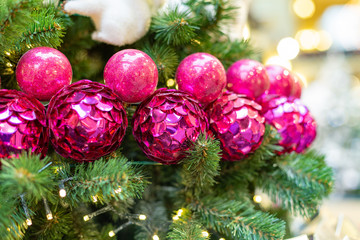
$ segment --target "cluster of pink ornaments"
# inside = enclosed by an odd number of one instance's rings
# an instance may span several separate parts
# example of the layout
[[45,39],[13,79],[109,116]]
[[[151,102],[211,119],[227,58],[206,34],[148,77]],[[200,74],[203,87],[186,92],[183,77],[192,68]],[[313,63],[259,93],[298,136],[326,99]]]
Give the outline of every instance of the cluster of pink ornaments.
[[[134,114],[132,123],[134,137],[144,152],[150,159],[166,164],[174,164],[180,161],[189,147],[189,141],[195,141],[201,132],[211,132],[220,140],[224,159],[230,161],[241,160],[260,146],[265,130],[265,123],[271,124],[278,130],[282,138],[280,144],[284,150],[278,154],[292,151],[301,152],[309,146],[316,136],[316,125],[307,108],[300,102],[301,86],[297,77],[287,70],[279,66],[263,66],[257,61],[246,59],[237,61],[226,71],[218,59],[208,53],[195,53],[185,58],[180,64],[175,75],[179,90],[167,89],[156,90],[158,79],[158,73],[156,65],[150,57],[143,52],[133,49],[122,50],[111,57],[105,67],[104,72],[105,85],[87,80],[82,80],[71,84],[72,70],[68,59],[59,51],[46,47],[39,47],[26,52],[19,61],[16,71],[16,77],[19,85],[24,93],[13,90],[0,90],[0,157],[14,157],[23,150],[31,149],[35,153],[45,155],[49,138],[56,152],[65,157],[81,162],[95,160],[110,153],[119,147],[128,124],[125,110],[121,102],[132,103],[141,103]],[[38,100],[50,101],[47,111]]]

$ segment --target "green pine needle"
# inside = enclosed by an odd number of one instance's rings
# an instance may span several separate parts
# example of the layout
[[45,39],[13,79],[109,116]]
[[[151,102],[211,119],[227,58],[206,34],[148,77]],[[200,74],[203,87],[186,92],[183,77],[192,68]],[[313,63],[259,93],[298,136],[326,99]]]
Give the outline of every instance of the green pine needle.
[[193,203],[189,206],[197,213],[199,218],[206,227],[213,229],[219,233],[226,236],[231,239],[242,239],[265,240],[277,240],[282,239],[285,234],[285,222],[269,214],[254,209],[254,206],[248,201],[239,201],[226,199],[226,196],[210,196],[203,197],[199,202]]
[[235,162],[223,162],[223,171],[221,171],[220,183],[222,183],[218,186],[218,190],[221,191],[225,188],[232,191],[235,189],[247,189],[249,182],[254,181],[257,177],[261,169],[271,163],[272,159],[276,156],[275,152],[283,149],[277,144],[280,138],[280,137],[275,129],[269,125],[266,125],[263,142],[257,150],[241,161]]
[[16,196],[26,192],[27,199],[33,199],[36,201],[40,200],[44,195],[51,195],[51,193],[57,184],[52,171],[48,169],[41,171],[49,162],[49,157],[41,160],[39,155],[29,154],[31,153],[24,152],[17,158],[13,158],[9,160],[2,160],[2,169],[0,172],[0,181],[1,189],[4,189],[8,196]]
[[262,172],[257,179],[257,185],[261,188],[271,197],[273,201],[280,202],[283,207],[291,211],[295,214],[300,214],[309,217],[313,216],[317,211],[322,199],[326,197],[331,192],[334,182],[332,169],[326,165],[323,155],[317,155],[314,151],[310,151],[304,154],[289,154],[278,157],[276,163],[271,170],[268,169]]
[[182,211],[181,216],[177,215],[178,219],[173,220],[172,224],[170,225],[170,229],[167,235],[167,239],[174,240],[204,240],[209,239],[208,237],[203,235],[202,233],[206,230],[199,221],[192,216],[190,210],[188,209],[183,208],[181,209]]
[[150,56],[153,60],[157,66],[159,79],[159,84],[162,84],[164,88],[166,85],[166,81],[171,78],[174,78],[176,69],[179,63],[178,57],[174,49],[170,47],[167,45],[161,45],[157,43],[156,43],[152,45],[148,43],[146,43],[143,48],[142,50]]
[[[66,188],[70,199],[73,204],[81,202],[92,202],[95,195],[100,202],[107,202],[113,199],[118,200],[123,200],[129,198],[140,198],[148,182],[142,174],[141,170],[137,169],[135,166],[128,163],[126,157],[112,157],[108,159],[102,158],[88,164],[80,164],[76,165],[74,170],[73,179],[66,184]],[[63,179],[65,179],[73,174],[72,173],[69,163],[61,169],[60,173]]]
[[200,28],[195,24],[195,19],[191,16],[190,11],[180,11],[178,7],[173,8],[175,9],[164,12],[153,18],[150,29],[155,33],[155,39],[163,42],[169,45],[177,46],[186,44],[193,40],[196,35],[195,31]]
[[183,166],[181,174],[182,176],[182,181],[185,186],[186,190],[191,190],[195,193],[195,197],[199,197],[202,191],[208,191],[210,187],[214,185],[216,182],[214,178],[219,175],[220,168],[219,163],[221,158],[220,156],[221,150],[219,141],[210,137],[205,134],[201,134],[196,141],[190,148],[187,152],[187,156],[182,162]]

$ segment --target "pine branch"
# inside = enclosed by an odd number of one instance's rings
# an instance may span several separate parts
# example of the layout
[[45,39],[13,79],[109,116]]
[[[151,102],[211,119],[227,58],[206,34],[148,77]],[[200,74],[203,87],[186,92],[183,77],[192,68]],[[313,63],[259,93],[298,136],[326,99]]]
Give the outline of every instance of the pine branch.
[[19,52],[23,52],[27,50],[27,49],[23,47],[30,47],[32,48],[42,46],[46,46],[55,48],[59,47],[62,42],[61,38],[64,36],[65,25],[62,20],[61,16],[57,16],[57,10],[52,7],[44,8],[36,11],[33,11],[31,15],[33,20],[32,23],[27,26],[26,30],[23,34],[22,38],[14,44],[15,49]]
[[229,20],[233,20],[235,16],[237,7],[233,6],[231,0],[187,0],[184,4],[191,9],[193,13],[196,17],[196,21],[200,27],[200,29],[198,32],[199,35],[207,36],[211,33],[223,35],[220,29],[220,25],[225,25]]
[[177,67],[179,63],[178,57],[174,49],[170,47],[167,45],[161,45],[157,43],[151,45],[147,43],[143,46],[142,51],[143,51],[149,55],[154,61],[156,63],[159,75],[159,84],[162,84],[165,88],[166,81],[171,78],[175,79],[175,72]]
[[285,233],[285,222],[282,221],[269,214],[254,209],[252,204],[248,201],[240,201],[230,200],[223,196],[206,196],[200,200],[200,202],[193,203],[189,206],[197,213],[199,218],[205,226],[214,230],[226,236],[227,239],[242,239],[265,240],[271,240],[282,239]]
[[185,187],[185,191],[191,191],[193,195],[192,197],[198,198],[204,190],[208,191],[216,182],[214,178],[219,175],[220,168],[219,163],[221,158],[220,155],[221,151],[220,146],[220,142],[210,137],[206,136],[206,134],[201,134],[196,141],[190,148],[187,152],[187,156],[182,162],[183,166],[181,174],[182,176],[182,182]]
[[130,198],[139,198],[144,190],[148,182],[142,174],[140,170],[135,168],[134,166],[128,163],[126,157],[112,157],[107,160],[104,158],[100,159],[88,164],[79,164],[75,166],[74,172],[72,175],[72,172],[69,164],[67,164],[60,170],[63,180],[73,175],[73,176],[73,179],[66,184],[66,187],[70,201],[73,205],[79,202],[92,202],[95,195],[100,202],[107,202],[112,199],[119,200]]
[[63,208],[59,205],[51,205],[50,207],[52,212],[53,218],[52,220],[47,220],[46,213],[42,207],[43,206],[39,206],[40,210],[37,213],[36,217],[32,219],[33,225],[27,230],[25,235],[24,240],[29,240],[33,239],[44,240],[50,239],[55,240],[61,240],[66,235],[70,232],[74,230],[72,227],[72,218],[71,214],[68,209]]
[[8,193],[1,188],[0,193],[1,198],[0,199],[0,239],[8,240],[12,239],[16,239],[22,237],[27,229],[27,225],[23,223],[27,220],[24,212],[23,209],[19,208],[20,203],[19,202],[19,198],[12,198],[8,196]]
[[310,151],[304,154],[291,154],[278,157],[276,163],[271,170],[262,171],[256,180],[257,185],[265,191],[272,199],[274,202],[280,200],[281,205],[295,214],[310,217],[315,214],[323,198],[327,196],[330,193],[333,186],[333,173],[331,168],[327,166],[324,160],[324,156],[316,154],[314,151]]
[[41,160],[39,155],[36,155],[25,152],[18,156],[20,157],[2,161],[2,169],[0,173],[0,187],[9,197],[18,196],[23,193],[26,193],[26,197],[31,201],[38,201],[44,196],[52,195],[51,191],[57,184],[53,172],[49,169],[42,171],[40,170],[44,169],[49,162],[49,157]]
[[7,0],[1,2],[0,20],[1,24],[0,41],[0,63],[5,63],[7,54],[11,54],[11,50],[13,46],[13,43],[17,41],[22,38],[22,35],[26,30],[27,25],[32,22],[32,18],[31,13],[33,9],[38,7],[42,4],[42,0]]
[[194,45],[193,48],[197,47],[197,51],[206,52],[210,53],[219,59],[220,59],[226,70],[229,67],[234,63],[239,60],[245,58],[249,58],[253,59],[257,57],[257,53],[250,45],[249,41],[245,40],[240,40],[242,41],[236,40],[232,41],[228,38],[223,39],[214,42],[205,42],[197,46]]
[[175,8],[166,12],[164,11],[160,14],[154,17],[152,21],[150,29],[155,33],[155,40],[158,40],[169,45],[178,46],[187,44],[196,37],[195,31],[200,28],[195,24],[195,18],[191,17],[190,11],[180,11],[178,7]]
[[259,175],[259,171],[264,167],[268,166],[276,155],[275,152],[281,150],[281,147],[277,145],[280,137],[275,129],[268,125],[267,124],[266,128],[263,141],[259,148],[252,154],[251,154],[243,160],[238,162],[222,162],[223,170],[220,177],[220,183],[218,186],[218,191],[223,191],[224,188],[229,191],[233,191],[237,192],[237,189],[247,189],[249,182],[253,182]]
[[167,238],[171,240],[205,240],[209,238],[205,236],[201,233],[206,230],[199,221],[192,216],[190,211],[187,209],[181,209],[181,214],[177,213],[176,218],[175,218],[170,226],[170,229],[167,235]]

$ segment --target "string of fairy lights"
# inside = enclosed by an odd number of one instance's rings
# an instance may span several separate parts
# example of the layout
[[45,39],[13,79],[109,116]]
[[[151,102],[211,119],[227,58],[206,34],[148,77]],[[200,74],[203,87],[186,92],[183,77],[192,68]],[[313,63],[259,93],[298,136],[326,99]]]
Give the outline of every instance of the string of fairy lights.
[[[109,231],[108,235],[113,238],[116,234],[130,225],[135,224],[140,226],[145,225],[145,221],[149,218],[144,214],[120,214],[115,210],[113,206],[108,205],[94,212],[87,214],[83,216],[83,220],[86,222],[94,218],[95,217],[107,212],[112,211],[120,216],[120,217],[125,218],[128,220],[127,222],[110,231]],[[32,220],[29,212],[30,212],[25,200],[25,194],[21,194],[20,197],[22,207],[24,211],[26,218],[25,223],[28,227],[32,225]],[[73,176],[60,181],[59,186],[59,194],[60,198],[66,198],[67,194],[65,187],[65,183],[69,181],[73,180]],[[47,220],[52,221],[54,217],[48,203],[47,199],[43,197],[43,202]],[[176,214],[172,218],[173,221],[179,221],[184,212],[184,209],[180,209],[176,211]],[[261,195],[254,195],[253,200],[256,203],[261,203],[262,199]],[[208,231],[202,231],[201,236],[207,238],[211,237]],[[51,162],[45,166],[38,171],[38,174],[49,167],[53,163]],[[94,203],[98,202],[98,198],[95,194],[90,198]],[[113,191],[116,194],[120,194],[123,188],[119,187]],[[160,237],[155,232],[152,237],[153,240],[160,240]],[[219,240],[226,240],[222,236]],[[6,230],[11,231],[11,227]],[[167,223],[172,224],[168,220]],[[58,167],[56,171],[59,171]]]

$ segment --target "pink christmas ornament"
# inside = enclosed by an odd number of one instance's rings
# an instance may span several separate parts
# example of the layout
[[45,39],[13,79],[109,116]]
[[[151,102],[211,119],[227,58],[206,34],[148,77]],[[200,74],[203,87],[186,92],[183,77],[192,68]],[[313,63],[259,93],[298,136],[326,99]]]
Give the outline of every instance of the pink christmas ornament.
[[133,49],[127,49],[118,52],[111,57],[107,63],[104,70],[104,76],[105,84],[111,88],[114,92],[118,94],[121,100],[128,103],[137,103],[143,101],[155,91],[158,81],[158,72],[157,67],[153,60],[145,53],[141,51]]
[[226,84],[226,73],[224,68],[220,61],[215,57],[207,53],[200,53],[202,52],[192,54],[183,59],[179,65],[176,72],[176,79],[178,86],[179,90],[187,92],[193,95],[201,104],[205,105],[213,101],[218,98],[224,88]]
[[238,61],[231,65],[227,71],[227,89],[236,93],[241,94],[245,94],[249,98],[254,99],[258,97],[262,94],[269,89],[270,83],[265,69],[263,65],[255,60],[247,59],[243,59]]
[[64,54],[57,50],[49,47],[37,47],[26,52],[19,61],[16,70],[16,78],[19,85],[22,90],[23,91],[31,96],[43,101],[48,101],[62,88],[69,85],[72,79],[72,69],[70,63]]
[[4,89],[0,91],[0,158],[11,158],[16,157],[23,151],[31,150],[34,154],[41,154],[43,158],[47,152],[48,140],[48,135],[46,127],[45,112],[44,106],[36,99],[25,94],[25,93],[14,90],[8,90]]
[[163,88],[158,90],[150,97],[145,100],[137,109],[133,117],[133,134],[140,147],[149,158],[155,161],[165,164],[174,164],[180,161],[184,156],[185,151],[189,149],[189,141],[195,141],[201,132],[206,132],[208,127],[206,117],[198,102],[188,94],[184,92],[172,89],[167,89]]
[[223,159],[229,161],[237,161],[242,159],[259,147],[263,139],[263,136],[265,132],[264,117],[260,114],[261,106],[252,100],[247,99],[244,95],[241,95],[230,92],[226,92],[207,108],[206,112],[208,116],[210,124],[210,129],[219,140],[220,140],[223,153]]
[[301,97],[302,89],[302,83],[299,77],[295,74],[293,74],[293,77],[294,81],[292,91],[290,96],[292,96],[296,98],[300,98]]
[[62,156],[66,158],[71,158],[79,162],[88,161],[93,161],[112,152],[118,148],[125,133],[127,125],[127,120],[126,113],[117,95],[109,88],[105,85],[87,80],[82,80],[64,88],[57,93],[50,101],[47,113],[47,117],[50,133],[50,139],[56,151]]
[[264,105],[264,116],[267,123],[275,127],[282,138],[278,144],[285,148],[278,154],[295,151],[300,154],[311,145],[316,136],[316,123],[306,106],[302,104],[299,99],[295,98],[277,97],[279,98],[273,98]]
[[269,78],[270,84],[270,86],[266,94],[282,96],[289,97],[291,94],[293,90],[294,81],[293,76],[290,71],[285,68],[281,66],[275,65],[266,65],[265,68]]

